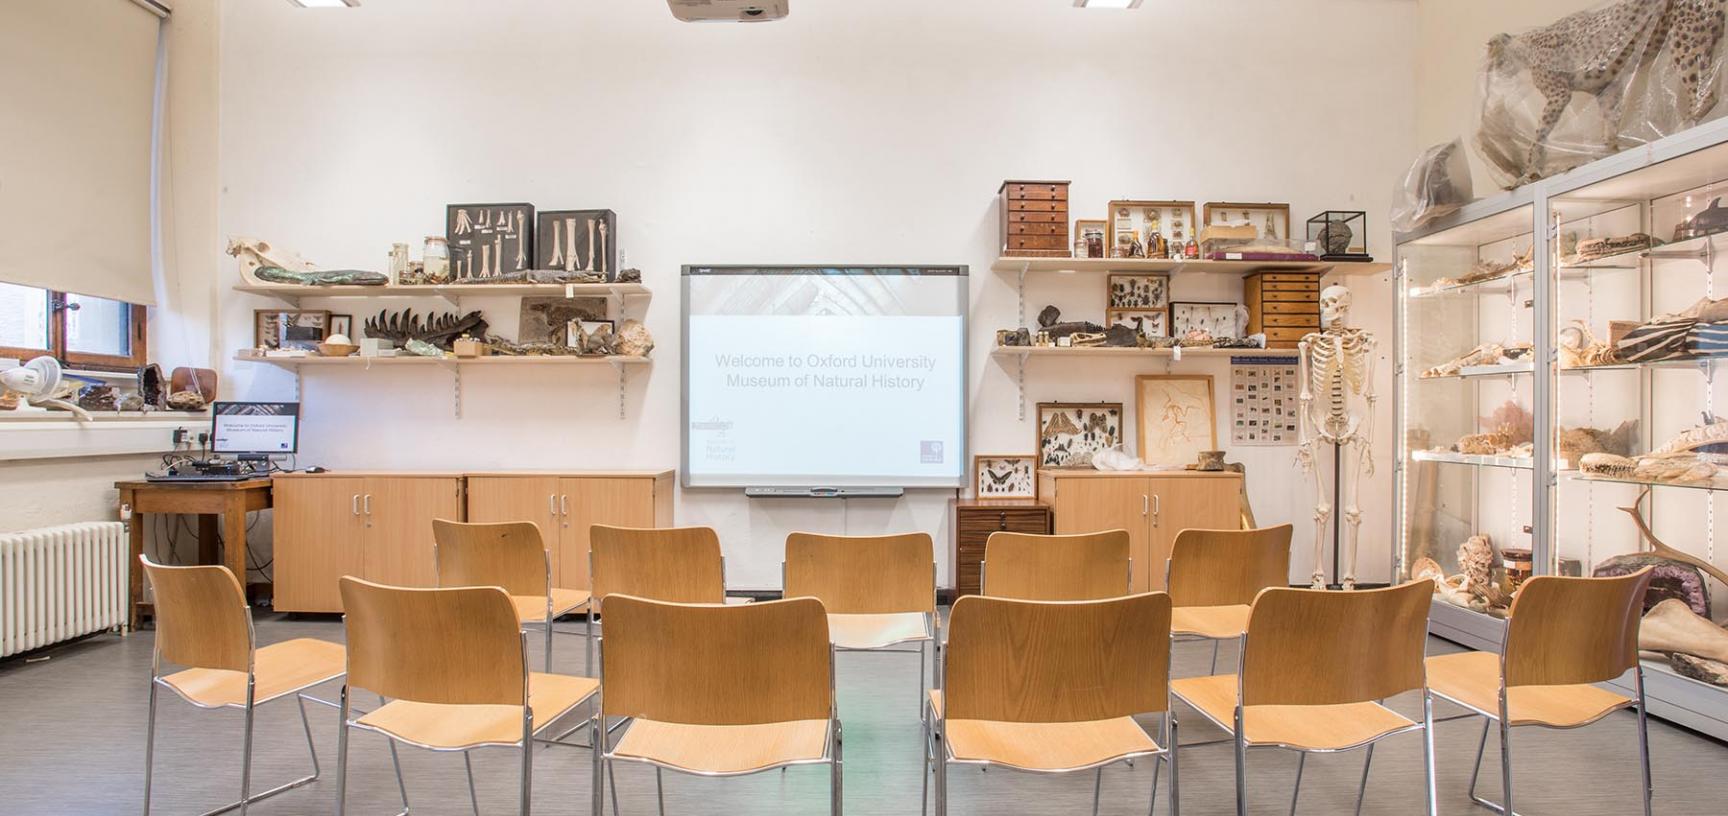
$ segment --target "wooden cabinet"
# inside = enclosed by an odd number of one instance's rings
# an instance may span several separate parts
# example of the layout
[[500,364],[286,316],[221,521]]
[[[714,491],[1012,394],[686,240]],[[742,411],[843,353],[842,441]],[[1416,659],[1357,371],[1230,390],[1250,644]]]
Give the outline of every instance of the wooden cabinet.
[[592,524],[638,527],[672,526],[673,471],[552,474],[535,473],[468,474],[468,518],[473,521],[536,521],[552,554],[554,582],[559,587],[588,590],[589,534]]
[[341,612],[338,580],[347,574],[394,585],[431,586],[434,582],[431,521],[435,518],[464,519],[463,483],[459,474],[411,473],[362,473],[333,475],[296,473],[277,475],[274,480],[274,609],[293,612]]
[[1134,592],[1158,590],[1165,588],[1165,568],[1175,536],[1185,528],[1237,529],[1240,525],[1240,473],[1164,472],[1121,472],[1044,470],[1039,474],[1039,497],[1053,509],[1055,533],[1066,534],[1122,529],[1129,531]]
[[1244,299],[1249,315],[1247,333],[1264,333],[1267,337],[1267,347],[1275,349],[1295,349],[1303,336],[1320,330],[1319,305],[1319,283],[1322,273],[1287,271],[1251,273],[1244,278]]
[[1068,237],[1068,181],[1033,181],[1007,180],[999,187],[1002,244],[1001,255],[1020,257],[1068,257],[1071,253]]
[[1019,499],[981,499],[970,501],[957,500],[952,503],[955,521],[953,564],[953,578],[956,597],[980,593],[981,573],[980,568],[989,534],[999,531],[1045,534],[1051,533],[1051,508],[1033,500]]

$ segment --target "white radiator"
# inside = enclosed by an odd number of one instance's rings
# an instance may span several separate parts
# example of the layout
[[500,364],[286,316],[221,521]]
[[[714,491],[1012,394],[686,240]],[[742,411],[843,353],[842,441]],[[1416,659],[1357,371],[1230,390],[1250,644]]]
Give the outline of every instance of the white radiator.
[[0,533],[0,658],[106,629],[127,624],[129,544],[125,526],[119,522],[86,522],[11,533]]

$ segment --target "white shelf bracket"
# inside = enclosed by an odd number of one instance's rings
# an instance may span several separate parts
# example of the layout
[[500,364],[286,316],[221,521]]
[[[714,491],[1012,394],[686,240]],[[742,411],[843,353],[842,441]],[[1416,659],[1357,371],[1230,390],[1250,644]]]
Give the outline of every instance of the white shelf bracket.
[[1018,308],[1016,328],[1028,328],[1026,320],[1025,281],[1030,265],[1030,261],[1022,263],[1017,276],[1017,298]]
[[608,358],[607,362],[614,370],[617,378],[618,388],[618,419],[626,419],[626,404],[625,373],[626,367],[620,360],[613,358]]
[[462,419],[463,415],[462,375],[460,364],[455,362],[445,362],[452,376],[453,390],[453,414],[456,419]]
[[1017,401],[1018,421],[1026,421],[1025,368],[1028,355],[1023,352],[1016,356],[1017,365],[1016,380],[1018,397]]
[[293,401],[298,402],[302,401],[303,385],[301,369],[297,366],[293,368],[294,381],[293,390]]
[[460,312],[460,294],[450,291],[445,288],[440,286],[434,290],[434,294],[446,302],[450,308],[454,309]]

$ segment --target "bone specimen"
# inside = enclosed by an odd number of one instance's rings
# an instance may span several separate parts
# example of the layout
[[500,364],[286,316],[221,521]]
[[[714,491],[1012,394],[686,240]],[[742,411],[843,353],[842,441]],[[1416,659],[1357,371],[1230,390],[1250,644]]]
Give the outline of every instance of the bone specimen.
[[[1363,476],[1373,477],[1372,439],[1376,400],[1373,371],[1377,341],[1371,333],[1349,325],[1349,313],[1353,297],[1347,288],[1333,284],[1320,292],[1322,331],[1307,335],[1298,343],[1300,389],[1297,462],[1314,480],[1316,499],[1315,569],[1310,585],[1317,589],[1325,587],[1322,546],[1325,530],[1335,502],[1342,505],[1340,522],[1345,528],[1342,588],[1354,589],[1361,515],[1359,499]],[[1319,445],[1333,446],[1336,452],[1348,451],[1354,461],[1351,467],[1341,468],[1337,494],[1329,502],[1326,487],[1315,464]]]
[[562,229],[562,223],[554,218],[551,223],[554,229],[552,240],[553,253],[549,260],[549,266],[555,268],[564,265],[564,255],[561,237]]
[[1718,419],[1707,417],[1705,424],[1683,432],[1651,452],[1651,456],[1661,456],[1669,454],[1689,452],[1704,447],[1728,443],[1728,420]]
[[1503,344],[1490,342],[1479,345],[1470,351],[1447,362],[1428,369],[1421,374],[1421,378],[1433,378],[1455,376],[1466,366],[1503,365],[1528,356],[1532,346],[1528,343],[1517,343]]
[[1623,236],[1586,239],[1578,242],[1575,255],[1565,258],[1566,263],[1586,263],[1604,258],[1653,247],[1659,243],[1648,234],[1639,233]]
[[516,222],[517,248],[515,269],[521,270],[526,266],[524,231],[525,213],[521,211],[516,211]]
[[1623,478],[1630,478],[1638,463],[1629,457],[1602,452],[1583,454],[1579,461],[1580,468],[1588,474]]
[[494,270],[494,274],[502,274],[504,270],[504,256],[502,248],[502,236],[494,236],[493,248]]
[[1684,484],[1703,484],[1713,481],[1719,469],[1716,465],[1694,455],[1672,455],[1670,456],[1640,458],[1632,475],[1635,480]]
[[476,226],[483,229],[491,227],[490,216],[490,210],[482,209],[480,212],[479,220]]
[[1457,452],[1469,455],[1494,455],[1507,450],[1513,446],[1510,434],[1500,431],[1491,431],[1483,433],[1465,435],[1459,439],[1455,445]]
[[578,263],[575,244],[575,218],[565,218],[565,237],[566,241],[565,262],[565,271],[570,272],[576,271]]
[[466,208],[458,208],[456,216],[456,222],[454,230],[454,234],[467,234],[473,231],[474,225],[472,220]]
[[1581,320],[1573,320],[1570,325],[1561,329],[1558,342],[1558,355],[1562,368],[1570,368],[1611,364],[1618,361],[1615,347],[1611,344],[1597,340],[1586,322]]
[[1728,663],[1702,658],[1687,654],[1676,652],[1668,655],[1670,665],[1676,673],[1695,680],[1720,686],[1728,686]]
[[587,262],[583,269],[592,270],[596,267],[594,261],[596,245],[596,219],[590,217],[587,221],[588,236],[587,251]]
[[1644,616],[1639,631],[1639,648],[1653,651],[1684,653],[1722,662],[1728,662],[1728,631],[1689,609],[1685,603],[1674,599],[1661,601]]
[[600,219],[598,226],[599,238],[599,267],[590,267],[603,274],[608,273],[607,264],[608,251],[607,250],[609,229],[605,221]]
[[383,310],[376,317],[367,319],[364,324],[366,337],[388,339],[404,344],[409,340],[419,340],[448,351],[455,339],[463,335],[483,336],[489,325],[478,310],[459,316],[453,313],[429,316],[424,323],[410,308],[393,315]]
[[489,277],[492,273],[492,257],[491,246],[483,243],[481,247],[482,255],[482,265],[479,273],[481,277]]
[[1505,606],[1510,600],[1493,577],[1494,567],[1497,561],[1495,550],[1488,535],[1478,534],[1472,536],[1459,546],[1457,556],[1462,574],[1465,580],[1464,589],[1487,602],[1491,606]]

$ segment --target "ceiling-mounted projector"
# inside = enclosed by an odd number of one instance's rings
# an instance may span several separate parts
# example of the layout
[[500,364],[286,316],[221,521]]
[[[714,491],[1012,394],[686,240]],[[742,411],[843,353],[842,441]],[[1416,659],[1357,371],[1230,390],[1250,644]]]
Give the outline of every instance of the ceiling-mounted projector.
[[667,0],[676,19],[687,22],[764,22],[786,18],[789,12],[789,0]]

